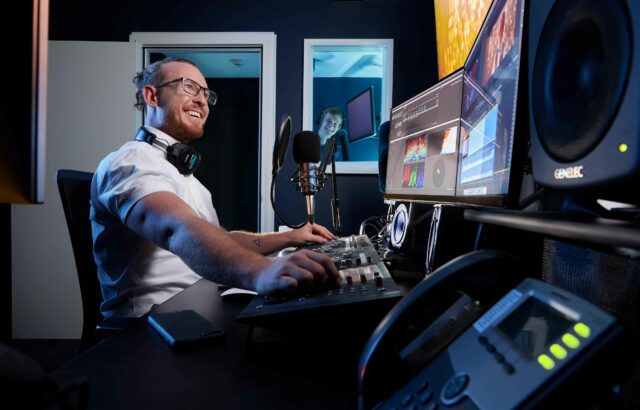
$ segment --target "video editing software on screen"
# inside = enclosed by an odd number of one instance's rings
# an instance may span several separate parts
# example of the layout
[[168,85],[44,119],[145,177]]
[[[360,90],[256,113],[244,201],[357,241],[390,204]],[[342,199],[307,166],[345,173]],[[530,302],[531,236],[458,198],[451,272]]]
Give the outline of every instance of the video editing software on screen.
[[389,137],[388,165],[387,178],[387,193],[409,193],[417,195],[428,195],[451,196],[455,195],[455,179],[457,168],[458,140],[462,91],[462,72],[459,72],[392,110]]

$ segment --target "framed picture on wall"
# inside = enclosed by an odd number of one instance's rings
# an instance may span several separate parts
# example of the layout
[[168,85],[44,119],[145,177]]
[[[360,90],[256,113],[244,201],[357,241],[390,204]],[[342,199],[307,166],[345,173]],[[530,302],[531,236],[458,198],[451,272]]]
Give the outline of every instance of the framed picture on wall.
[[378,126],[388,120],[392,102],[393,56],[393,39],[304,39],[303,129],[316,131],[320,135],[323,148],[328,138],[335,138],[337,146],[336,151],[336,173],[353,174],[378,174]]

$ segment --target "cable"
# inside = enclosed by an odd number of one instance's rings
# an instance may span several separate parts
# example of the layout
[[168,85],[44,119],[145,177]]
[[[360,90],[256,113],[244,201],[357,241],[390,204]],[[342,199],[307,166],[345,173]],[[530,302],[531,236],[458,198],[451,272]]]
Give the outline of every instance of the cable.
[[275,183],[277,175],[277,172],[273,173],[272,172],[272,177],[270,197],[272,206],[276,215],[280,221],[288,227],[292,229],[298,229],[306,225],[308,223],[306,222],[296,225],[291,225],[287,222],[284,219],[278,212],[275,203]]
[[377,216],[373,216],[366,219],[361,222],[359,229],[359,235],[365,235],[367,227],[371,227],[375,229],[375,233],[371,235],[366,234],[369,239],[374,245],[376,249],[381,250],[379,249],[386,250],[386,233],[388,229],[389,223],[389,212],[386,214]]
[[[374,216],[368,218],[361,222],[359,230],[359,234],[362,235],[365,233],[365,229],[367,225],[375,225],[375,227],[379,229],[380,228],[380,224],[379,220],[382,218],[379,216]],[[378,223],[373,223],[376,222]]]

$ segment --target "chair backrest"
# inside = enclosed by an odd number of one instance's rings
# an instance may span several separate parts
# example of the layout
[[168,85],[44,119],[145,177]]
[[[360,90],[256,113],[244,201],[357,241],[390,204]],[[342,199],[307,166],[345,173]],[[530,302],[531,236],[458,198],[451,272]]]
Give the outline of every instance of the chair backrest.
[[93,254],[93,242],[89,217],[90,211],[90,192],[93,173],[73,170],[62,169],[57,171],[56,179],[70,235],[80,288],[83,308],[83,326],[80,350],[83,351],[95,343],[95,337],[96,325],[101,322],[102,318],[100,311],[100,306],[102,298],[96,265]]

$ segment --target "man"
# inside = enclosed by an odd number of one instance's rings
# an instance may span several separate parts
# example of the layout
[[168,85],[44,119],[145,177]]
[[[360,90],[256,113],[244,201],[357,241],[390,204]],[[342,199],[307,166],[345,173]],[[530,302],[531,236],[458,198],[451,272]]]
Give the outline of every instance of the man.
[[297,291],[315,286],[336,286],[340,280],[336,267],[329,257],[306,250],[296,252],[274,262],[263,256],[286,247],[335,239],[323,226],[313,225],[282,233],[257,234],[245,232],[228,232],[221,228],[208,190],[190,173],[169,162],[169,146],[188,143],[202,136],[210,105],[215,103],[216,94],[209,90],[202,74],[194,64],[185,59],[169,58],[150,65],[134,79],[138,88],[136,106],[146,109],[145,129],[137,134],[146,137],[129,142],[101,161],[92,181],[91,214],[95,256],[104,299],[101,310],[105,317],[119,316],[124,317],[144,315],[155,304],[159,304],[203,277],[218,283],[257,291],[262,294]]
[[330,138],[335,138],[336,142],[335,161],[348,161],[348,156],[346,134],[341,128],[344,120],[344,113],[337,107],[333,106],[329,106],[321,112],[318,123],[319,125],[318,134],[320,137],[322,149],[323,150],[322,154],[324,157],[324,149],[327,143]]
[[321,144],[324,146],[329,138],[333,136],[340,129],[342,125],[344,116],[342,112],[339,108],[331,106],[324,109],[320,115],[318,135],[319,133],[321,140]]

